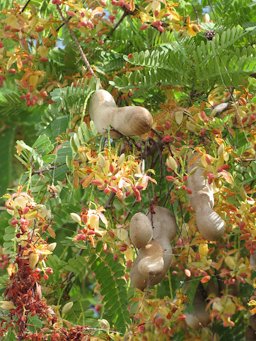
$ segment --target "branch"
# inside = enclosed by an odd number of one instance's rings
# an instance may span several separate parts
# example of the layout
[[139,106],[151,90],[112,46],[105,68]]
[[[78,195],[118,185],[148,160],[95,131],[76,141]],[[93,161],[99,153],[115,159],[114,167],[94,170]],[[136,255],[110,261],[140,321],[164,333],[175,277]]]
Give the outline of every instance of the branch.
[[159,148],[164,146],[165,145],[166,145],[171,156],[173,156],[173,153],[170,147],[169,143],[163,143],[162,140],[163,137],[162,136],[159,132],[152,128],[151,127],[151,131],[155,134],[156,134],[159,140],[158,145],[159,143]]
[[53,166],[49,166],[49,167],[37,170],[33,170],[32,173],[32,175],[37,174],[42,174],[51,170],[53,170],[57,168],[58,167]]
[[124,12],[119,20],[108,34],[106,38],[109,38],[119,26],[128,14],[129,13]]
[[20,12],[20,14],[23,13],[31,0],[27,0],[27,1],[23,7]]
[[117,134],[119,135],[117,136],[121,135],[119,136],[123,138],[128,142],[129,146],[131,146],[130,142],[131,143],[135,146],[138,151],[142,150],[141,149],[141,146],[137,144],[135,140],[132,137],[128,136],[125,135],[120,132],[112,127],[111,126],[111,131],[112,131]]
[[120,19],[119,20],[112,29],[107,35],[106,38],[109,38],[119,26],[125,18],[126,16],[130,15],[134,15],[137,11],[137,10],[134,6],[134,9],[131,9],[129,5],[123,4],[125,5],[121,6],[124,12],[123,13]]
[[[57,32],[66,24],[64,23],[63,23],[57,27],[55,31]],[[69,22],[72,17],[70,16],[65,20],[68,22]],[[49,36],[50,39],[53,35],[52,32]]]
[[67,28],[70,34],[78,49],[80,53],[81,57],[89,72],[92,76],[95,76],[95,74],[84,52],[76,36],[72,30],[71,30],[69,26],[68,21],[63,15],[63,14],[59,5],[56,5],[58,11],[60,16]]
[[115,197],[115,193],[113,192],[112,192],[109,197],[105,205],[104,206],[105,209],[109,209],[111,208]]
[[157,131],[155,129],[151,128],[151,131],[155,134],[156,134],[160,141],[162,139],[162,135]]

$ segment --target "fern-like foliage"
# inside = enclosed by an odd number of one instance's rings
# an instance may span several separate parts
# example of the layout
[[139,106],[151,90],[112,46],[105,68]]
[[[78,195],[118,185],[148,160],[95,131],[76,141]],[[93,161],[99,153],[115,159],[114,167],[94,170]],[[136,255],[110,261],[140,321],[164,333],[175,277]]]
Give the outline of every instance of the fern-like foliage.
[[56,47],[49,51],[49,62],[42,66],[48,78],[53,79],[53,78],[59,81],[63,81],[65,76],[72,76],[77,73],[80,72],[79,55],[73,43],[68,42],[64,42],[64,40],[62,37],[57,40]]
[[80,117],[81,121],[85,115],[86,108],[88,100],[93,91],[96,89],[97,83],[95,80],[88,81],[86,80],[82,80],[70,86],[52,91],[51,96],[55,104],[49,105],[49,106],[42,117],[41,122],[37,127],[37,129],[40,133],[44,133],[48,135],[52,141],[59,135],[65,132],[74,116]]
[[4,10],[5,9],[12,8],[13,4],[13,1],[11,0],[3,0],[2,2],[1,0],[0,7],[0,11]]
[[1,93],[0,102],[0,118],[12,118],[20,116],[25,110],[29,112],[28,107],[26,109],[24,104],[22,106],[22,102],[18,93],[14,90],[12,91],[3,89]]
[[0,99],[0,123],[3,119],[5,124],[12,124],[12,126],[14,121],[17,126],[32,126],[36,124],[40,120],[40,116],[45,108],[43,105],[36,108],[34,107],[30,107],[26,106],[25,102],[20,97],[17,87],[10,82],[6,82],[5,86],[1,88]]
[[211,2],[207,1],[203,1],[203,5],[210,5],[211,9],[214,13],[217,20],[220,20],[220,25],[231,26],[236,25],[238,22],[245,27],[250,23],[255,23],[256,15],[255,6],[255,2],[253,5],[251,1],[245,0],[234,1],[232,0],[216,0],[218,1]]
[[180,41],[179,45],[175,42],[156,47],[155,49],[136,52],[131,56],[123,56],[128,63],[137,67],[136,71],[126,73],[123,77],[115,77],[111,84],[119,89],[140,88],[146,89],[161,85],[166,86],[181,86],[188,89],[199,92],[206,88],[211,89],[216,83],[228,86],[234,86],[240,84],[244,75],[252,73],[256,67],[256,52],[251,46],[245,47],[241,47],[237,42],[242,40],[245,33],[239,26],[225,31],[218,35],[211,41],[202,41],[198,44],[194,38],[188,38]]
[[104,316],[107,320],[112,322],[117,329],[121,332],[125,332],[126,326],[130,320],[128,310],[127,308],[128,304],[127,287],[127,283],[124,278],[125,273],[125,269],[119,261],[115,261],[113,255],[109,252],[105,252],[103,249],[103,244],[99,242],[95,250],[89,258],[89,265],[92,271],[95,273],[97,281],[98,281],[101,287],[100,291],[104,298],[105,307]]
[[70,142],[73,152],[76,153],[79,148],[80,147],[88,143],[91,139],[96,137],[98,134],[93,122],[92,120],[90,123],[90,129],[83,121],[82,123],[78,129],[76,133],[75,132],[71,138]]
[[[157,46],[163,45],[171,42],[175,40],[173,32],[167,31],[161,34],[156,30],[150,26],[147,30],[139,30],[141,23],[140,21],[133,18],[128,17],[126,21],[115,31],[114,36],[115,51],[125,54],[136,52],[147,49],[151,49]],[[129,37],[129,40],[126,39]]]

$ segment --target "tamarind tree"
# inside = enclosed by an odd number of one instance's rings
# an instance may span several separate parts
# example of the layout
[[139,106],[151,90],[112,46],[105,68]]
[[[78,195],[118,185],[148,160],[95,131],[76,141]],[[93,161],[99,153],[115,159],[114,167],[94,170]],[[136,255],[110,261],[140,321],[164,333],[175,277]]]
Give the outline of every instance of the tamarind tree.
[[256,340],[256,255],[255,192],[256,170],[255,154],[256,88],[255,74],[256,66],[256,6],[253,0],[229,1],[107,0],[3,0],[0,4],[0,192],[0,339],[8,340]]

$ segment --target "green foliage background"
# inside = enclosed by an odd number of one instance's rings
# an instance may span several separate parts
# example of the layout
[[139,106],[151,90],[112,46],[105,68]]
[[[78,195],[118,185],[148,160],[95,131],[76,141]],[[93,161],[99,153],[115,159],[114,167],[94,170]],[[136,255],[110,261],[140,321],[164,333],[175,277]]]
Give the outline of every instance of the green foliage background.
[[[112,328],[123,336],[128,326],[133,324],[132,315],[134,306],[127,308],[131,298],[137,295],[124,277],[127,272],[124,256],[114,241],[108,243],[113,252],[104,252],[100,241],[95,249],[84,243],[74,244],[73,239],[79,228],[70,217],[70,212],[78,213],[96,197],[99,205],[105,206],[108,199],[104,194],[92,186],[85,189],[73,187],[74,162],[80,147],[91,145],[92,149],[101,151],[108,144],[118,149],[119,143],[98,135],[93,125],[89,125],[87,105],[92,92],[99,87],[99,82],[106,89],[115,94],[119,105],[143,105],[154,113],[160,112],[162,104],[168,102],[167,89],[172,87],[177,106],[188,107],[207,100],[209,94],[217,85],[238,90],[245,87],[255,94],[256,81],[253,75],[256,69],[255,41],[256,37],[256,2],[248,1],[180,1],[178,10],[182,16],[190,16],[193,21],[201,20],[204,12],[209,11],[212,19],[211,23],[202,23],[202,30],[195,36],[169,29],[161,33],[151,26],[146,30],[139,30],[141,23],[136,17],[128,16],[110,37],[105,37],[105,44],[100,45],[93,39],[86,43],[81,38],[81,44],[99,79],[84,77],[85,70],[75,45],[64,26],[57,32],[63,48],[52,48],[49,53],[49,62],[41,67],[53,79],[60,83],[72,76],[64,87],[57,86],[50,91],[51,102],[28,107],[21,98],[21,91],[15,81],[15,76],[9,75],[0,90],[0,195],[20,184],[29,189],[38,202],[46,202],[53,213],[56,238],[48,241],[57,242],[56,252],[49,257],[48,264],[55,271],[49,281],[48,303],[60,307],[68,301],[74,301],[74,307],[64,318],[73,323],[100,327],[99,318],[108,320]],[[160,193],[160,203],[164,206],[174,185],[164,184],[161,179],[168,173],[163,169],[164,159],[151,159],[149,155],[145,160],[147,169],[153,164],[158,184],[154,189],[151,185],[140,204],[129,198],[123,203],[115,199],[111,204],[111,209],[106,211],[106,216],[110,223],[109,229],[115,228],[115,219],[126,212],[130,215],[149,206],[155,193]],[[232,146],[240,158],[252,147],[250,132],[235,127],[233,136],[229,135],[229,116],[216,117],[213,128],[222,128],[226,143]],[[256,165],[254,161],[231,163],[231,171],[238,196],[231,199],[236,206],[240,203],[244,185],[255,189]],[[9,216],[3,209],[0,214],[0,244],[12,260],[15,256],[15,238],[12,228],[8,226]],[[243,340],[247,318],[238,313],[235,328],[224,328],[217,322],[213,329],[220,335],[220,340]],[[153,293],[159,298],[169,296],[170,284],[174,293],[183,287],[183,280],[177,281],[172,279],[161,284]],[[30,4],[44,18],[53,13],[57,16],[55,6],[48,2],[32,0]],[[187,214],[180,210],[180,203],[176,202],[171,208],[180,223],[188,220]],[[8,277],[5,270],[1,271],[0,285],[2,295]],[[187,133],[194,141],[194,145],[200,145],[201,141],[197,131]],[[214,40],[207,40],[204,33],[212,29],[215,33]],[[11,1],[1,1],[0,10],[11,8]],[[23,149],[20,155],[15,154],[15,141]],[[195,291],[191,285],[188,296],[192,302]],[[248,298],[251,294],[250,288],[245,285],[244,290]],[[182,340],[184,336],[181,330],[174,340]],[[49,191],[49,186],[54,187],[56,196]],[[117,14],[118,19],[122,14],[121,9]],[[80,75],[77,79],[71,78],[76,74]],[[94,310],[100,304],[101,310]],[[7,339],[12,339],[11,332]],[[251,103],[256,102],[255,96]]]

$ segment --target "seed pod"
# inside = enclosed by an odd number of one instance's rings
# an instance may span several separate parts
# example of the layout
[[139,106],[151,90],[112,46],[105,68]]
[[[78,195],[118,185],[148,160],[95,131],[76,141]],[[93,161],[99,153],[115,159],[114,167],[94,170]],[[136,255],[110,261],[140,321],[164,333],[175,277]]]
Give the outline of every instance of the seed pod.
[[250,316],[249,320],[249,324],[254,331],[256,331],[256,314],[251,316]]
[[153,239],[159,242],[163,249],[163,253],[164,265],[163,271],[160,276],[156,276],[154,284],[159,283],[164,277],[166,273],[169,269],[173,258],[172,250],[170,242],[176,236],[177,227],[175,219],[167,208],[158,206],[154,206],[154,213],[149,213],[148,216],[151,221],[153,225]]
[[153,124],[153,120],[152,116],[147,109],[139,106],[128,106],[119,108],[116,104],[114,99],[110,93],[105,90],[101,89],[94,92],[92,96],[90,101],[89,110],[90,116],[94,123],[96,128],[99,133],[105,133],[108,128],[111,127],[126,136],[142,135],[150,130]]
[[256,252],[254,252],[254,253],[250,255],[250,266],[252,270],[256,270]]
[[149,212],[148,217],[152,223],[153,227],[153,235],[154,239],[158,240],[161,239],[166,239],[170,241],[175,237],[177,229],[176,221],[168,208],[158,206],[154,206],[154,213],[150,214]]
[[190,202],[196,213],[196,223],[199,231],[203,237],[209,240],[217,240],[224,234],[225,230],[225,223],[221,217],[213,210],[214,204],[213,188],[209,184],[207,179],[204,175],[204,169],[201,164],[199,155],[197,153],[191,157],[189,161],[188,174],[188,186],[192,192],[189,196]]
[[197,226],[199,231],[205,239],[210,240],[217,240],[224,234],[225,230],[225,223],[221,217],[214,211],[212,209],[209,204],[201,201],[201,205],[197,207],[196,214],[196,220]]
[[153,232],[151,223],[147,216],[141,212],[137,212],[132,218],[130,222],[130,237],[132,242],[137,248],[141,248],[146,246],[151,240],[153,236]]
[[115,112],[113,116],[113,120],[111,124],[113,128],[122,134],[126,136],[139,136],[149,132],[153,124],[153,119],[151,115],[148,110],[142,107],[138,106],[127,106],[125,107],[115,109]]
[[187,313],[186,315],[185,313],[185,319],[186,323],[190,328],[194,329],[200,327],[200,322],[197,317],[193,314],[191,314]]
[[[210,186],[207,179],[204,175],[204,170],[199,164],[199,159],[194,159],[196,160],[188,169],[188,180],[187,178],[188,187],[192,190],[192,194],[189,194],[189,197],[191,205],[195,210],[198,206],[198,200],[205,201],[209,201],[210,202],[210,206],[213,207],[214,205],[214,198],[213,193],[212,186]],[[203,198],[200,200],[200,196],[201,197]]]
[[160,274],[163,270],[164,265],[163,254],[163,250],[159,243],[155,241],[150,242],[152,243],[147,244],[144,248],[140,249],[140,257],[138,257],[139,261],[138,262],[138,269],[140,273],[148,278],[148,277],[152,275],[154,276]]
[[163,271],[164,265],[163,254],[163,250],[160,244],[156,241],[152,241],[143,248],[139,250],[138,256],[133,265],[130,274],[131,281],[131,285],[143,291],[147,286],[149,287],[160,282],[154,283],[156,282],[155,278],[159,276]]
[[248,341],[255,341],[256,339],[256,331],[250,326],[248,326],[245,331],[245,340]]

